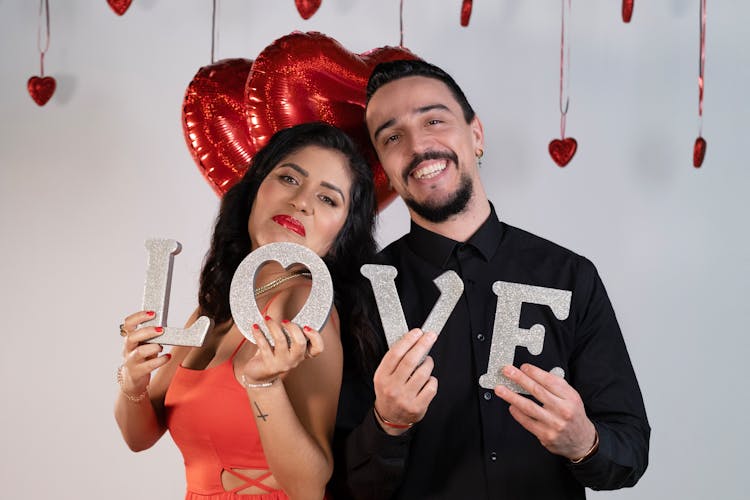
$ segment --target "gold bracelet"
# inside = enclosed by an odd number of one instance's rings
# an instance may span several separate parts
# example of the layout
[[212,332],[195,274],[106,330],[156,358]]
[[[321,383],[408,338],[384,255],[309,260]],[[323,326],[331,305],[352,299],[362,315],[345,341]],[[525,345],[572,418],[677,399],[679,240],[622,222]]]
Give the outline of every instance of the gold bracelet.
[[132,395],[125,391],[123,385],[122,369],[125,367],[121,364],[117,369],[116,375],[116,379],[122,393],[128,400],[134,403],[138,403],[142,401],[146,397],[148,393],[148,384],[142,393],[138,395]]
[[593,444],[589,450],[580,458],[575,460],[571,460],[571,463],[578,464],[586,460],[595,454],[598,449],[599,445],[599,438],[598,431],[595,430],[595,439]]
[[266,388],[272,386],[274,382],[279,378],[275,377],[269,381],[257,383],[252,383],[248,382],[246,378],[244,373],[240,374],[241,383],[244,387],[252,389],[255,388]]

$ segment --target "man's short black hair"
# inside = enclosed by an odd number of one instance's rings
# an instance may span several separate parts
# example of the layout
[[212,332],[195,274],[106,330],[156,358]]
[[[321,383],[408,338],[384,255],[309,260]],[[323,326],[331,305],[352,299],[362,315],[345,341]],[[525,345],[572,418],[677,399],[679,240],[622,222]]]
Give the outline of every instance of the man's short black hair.
[[405,77],[418,76],[436,79],[442,82],[447,86],[462,109],[465,120],[468,124],[475,118],[475,112],[461,89],[452,77],[441,68],[421,60],[396,60],[378,64],[374,69],[369,78],[366,91],[368,105],[372,96],[379,88],[388,83]]

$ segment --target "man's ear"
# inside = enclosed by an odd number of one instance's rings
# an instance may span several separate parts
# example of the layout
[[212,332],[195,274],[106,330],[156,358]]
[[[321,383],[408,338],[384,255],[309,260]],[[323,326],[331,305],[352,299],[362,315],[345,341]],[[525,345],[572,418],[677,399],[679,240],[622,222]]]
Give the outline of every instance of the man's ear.
[[479,118],[476,113],[470,124],[471,129],[474,140],[474,150],[480,149],[484,150],[484,135],[483,126]]

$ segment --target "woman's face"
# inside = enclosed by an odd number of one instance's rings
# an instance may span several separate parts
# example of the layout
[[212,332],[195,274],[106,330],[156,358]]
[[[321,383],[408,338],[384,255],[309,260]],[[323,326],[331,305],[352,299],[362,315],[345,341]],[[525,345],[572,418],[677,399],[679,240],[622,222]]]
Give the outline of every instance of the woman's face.
[[308,247],[321,257],[325,256],[345,222],[349,209],[352,179],[346,158],[340,151],[312,145],[305,147],[286,157],[270,171],[261,184],[253,204],[248,222],[248,228],[253,250],[263,245],[274,242],[294,242]]

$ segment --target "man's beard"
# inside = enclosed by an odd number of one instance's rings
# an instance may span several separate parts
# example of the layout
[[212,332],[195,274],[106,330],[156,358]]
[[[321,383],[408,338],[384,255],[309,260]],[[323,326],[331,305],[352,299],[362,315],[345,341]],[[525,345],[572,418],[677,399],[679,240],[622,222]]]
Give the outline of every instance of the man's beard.
[[421,204],[409,196],[403,198],[406,205],[421,217],[431,222],[436,223],[444,222],[452,216],[462,213],[466,208],[473,193],[473,184],[471,179],[467,173],[463,173],[461,177],[461,184],[455,193],[448,199],[443,202],[434,202],[429,200]]

